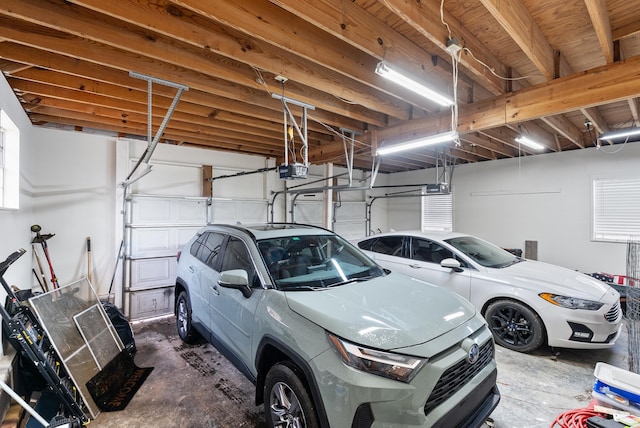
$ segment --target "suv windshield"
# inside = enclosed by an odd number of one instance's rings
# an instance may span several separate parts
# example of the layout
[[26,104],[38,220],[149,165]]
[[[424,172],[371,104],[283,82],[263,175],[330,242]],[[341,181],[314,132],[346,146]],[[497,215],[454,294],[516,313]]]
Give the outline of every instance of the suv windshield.
[[464,236],[444,240],[448,243],[478,263],[486,267],[497,268],[503,268],[519,262],[523,260],[504,250],[494,245],[471,236]]
[[279,289],[304,289],[335,286],[358,280],[363,280],[384,275],[384,271],[367,257],[343,239],[335,235],[301,235],[258,240],[257,244],[268,269],[275,283]]

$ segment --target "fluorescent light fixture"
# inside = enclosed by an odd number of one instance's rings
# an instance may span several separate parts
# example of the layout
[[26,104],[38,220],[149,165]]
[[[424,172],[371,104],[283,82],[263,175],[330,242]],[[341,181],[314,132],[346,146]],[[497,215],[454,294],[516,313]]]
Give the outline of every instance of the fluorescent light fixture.
[[375,72],[379,75],[392,81],[441,105],[447,107],[454,105],[454,100],[438,93],[418,82],[406,76],[405,75],[389,66],[386,62],[382,61],[377,66]]
[[377,155],[384,155],[417,148],[454,140],[454,139],[458,138],[458,133],[453,131],[443,133],[417,139],[377,149]]
[[523,135],[520,135],[515,139],[518,143],[528,147],[535,150],[541,151],[545,149],[545,146]]
[[600,133],[599,140],[611,140],[624,138],[634,136],[640,135],[640,128],[630,128],[622,130],[609,132],[601,134]]

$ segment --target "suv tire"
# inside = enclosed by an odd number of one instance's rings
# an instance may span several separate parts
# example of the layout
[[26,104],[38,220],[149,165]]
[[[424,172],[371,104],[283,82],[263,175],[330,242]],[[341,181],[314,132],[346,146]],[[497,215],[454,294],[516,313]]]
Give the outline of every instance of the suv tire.
[[192,311],[188,295],[185,291],[181,291],[176,302],[176,324],[179,337],[185,342],[190,344],[195,343],[199,335],[192,325]]
[[296,373],[295,366],[289,362],[282,362],[273,366],[266,375],[264,393],[263,397],[267,419],[267,426],[271,428],[280,427],[292,427],[315,428],[319,427],[318,421],[312,401],[305,387],[300,378]]

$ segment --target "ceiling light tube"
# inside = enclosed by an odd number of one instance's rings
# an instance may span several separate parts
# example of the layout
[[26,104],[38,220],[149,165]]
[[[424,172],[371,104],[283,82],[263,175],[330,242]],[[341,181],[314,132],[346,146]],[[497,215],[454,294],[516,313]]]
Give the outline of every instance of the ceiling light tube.
[[523,135],[519,135],[515,140],[517,142],[532,149],[540,151],[545,149],[545,146]]
[[406,76],[400,72],[390,67],[386,62],[382,61],[377,66],[375,72],[379,75],[392,81],[441,105],[447,107],[454,105],[454,100],[438,93],[418,82]]
[[630,128],[622,130],[614,131],[600,134],[599,139],[602,140],[611,140],[624,138],[634,136],[640,135],[640,128]]
[[454,140],[454,139],[458,138],[458,133],[453,131],[438,134],[401,143],[379,148],[377,150],[377,155],[384,155],[431,145]]

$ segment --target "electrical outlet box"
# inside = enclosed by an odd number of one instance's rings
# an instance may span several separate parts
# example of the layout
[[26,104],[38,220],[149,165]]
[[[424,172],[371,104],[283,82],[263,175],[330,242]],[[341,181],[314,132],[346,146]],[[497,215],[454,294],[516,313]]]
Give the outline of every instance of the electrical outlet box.
[[452,54],[456,54],[462,49],[458,41],[455,37],[448,39],[446,43],[446,50]]

